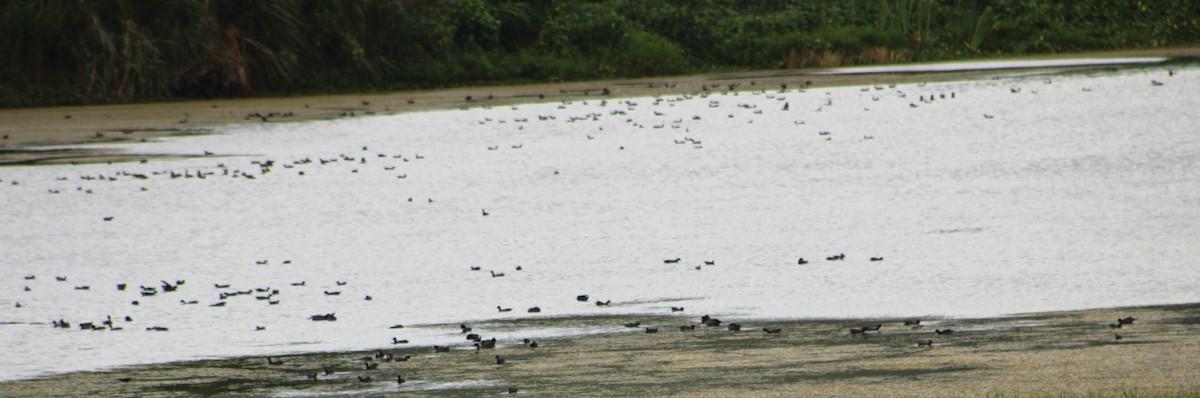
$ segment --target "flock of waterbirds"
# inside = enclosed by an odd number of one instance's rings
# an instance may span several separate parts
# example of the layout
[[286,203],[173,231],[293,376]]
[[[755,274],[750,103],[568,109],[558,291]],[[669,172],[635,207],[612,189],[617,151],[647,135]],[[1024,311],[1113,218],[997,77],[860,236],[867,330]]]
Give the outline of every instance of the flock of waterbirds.
[[[316,172],[322,167],[341,165],[352,174],[375,163],[383,163],[382,170],[395,173],[397,179],[409,179],[408,172],[396,171],[398,164],[425,159],[420,153],[374,152],[362,145],[360,153],[343,153],[313,158],[306,157],[284,162],[271,159],[252,160],[244,167],[232,167],[221,161],[213,167],[181,170],[167,169],[150,172],[119,171],[105,175],[80,175],[74,191],[89,195],[99,188],[96,183],[158,178],[181,179],[205,179],[218,176],[238,179],[253,180],[271,176],[281,168],[300,176]],[[234,283],[214,283],[215,300],[203,303],[194,296],[178,299],[182,306],[199,305],[221,307],[243,296],[275,306],[289,289],[303,289],[316,285],[301,281],[288,281],[286,289],[263,286],[234,288]],[[169,332],[169,326],[136,320],[127,315],[115,317],[106,313],[99,318],[78,320],[54,319],[49,324],[55,328],[92,331],[121,331],[138,323],[138,329],[153,332]],[[172,279],[128,289],[129,283],[118,283],[114,288],[131,296],[130,305],[137,306],[143,300],[156,300],[190,293],[185,279]],[[494,338],[487,339],[465,323],[458,326],[470,346],[433,346],[432,353],[445,353],[455,350],[492,350],[515,347],[536,350],[540,343],[527,338],[511,342],[501,342]],[[373,356],[358,358],[362,363],[361,374],[356,377],[359,382],[368,383],[377,380],[380,363],[406,362],[414,358],[379,349]],[[710,88],[727,88],[724,95],[736,95],[740,84],[702,86],[701,93],[653,99],[653,106],[711,96]],[[697,324],[718,330],[722,324],[730,333],[743,331],[742,323],[728,323],[706,315],[696,324],[676,325],[680,332],[695,332]],[[643,129],[648,125],[627,115],[639,106],[635,100],[619,100],[619,106],[606,115],[625,118],[626,124]],[[918,94],[919,99],[908,105],[913,108],[941,100],[951,100],[960,97],[956,92]],[[655,129],[686,130],[686,116],[670,121],[655,120],[647,123]],[[848,328],[848,335],[865,337],[883,332],[884,323]],[[335,366],[324,366],[307,374],[307,379],[318,382],[340,370]],[[690,135],[671,138],[675,144],[687,144],[696,149],[703,149],[702,140]],[[1134,317],[1127,317],[1107,326],[1117,331],[1114,339],[1125,339],[1119,331],[1134,324]],[[623,324],[628,328],[642,328],[647,335],[657,333],[666,325],[645,325],[636,321]],[[591,302],[598,307],[610,306],[611,300],[592,300],[591,295],[581,294],[574,298],[579,302]],[[272,117],[288,117],[291,112],[268,112],[249,115],[266,122]],[[603,113],[569,116],[568,123],[606,117]],[[917,330],[925,328],[920,319],[904,320],[899,327]],[[338,321],[335,312],[310,315],[312,321]],[[31,286],[37,279],[37,275],[26,275],[24,292],[34,294]],[[953,329],[938,329],[932,332],[940,339],[951,338]],[[935,339],[924,339],[915,343],[918,348],[933,349]],[[764,325],[760,329],[767,335],[783,333],[782,328]],[[825,256],[827,262],[846,261],[844,252]],[[712,259],[689,265],[697,270],[717,264]],[[264,359],[267,366],[284,366],[284,360],[268,357]],[[757,105],[737,104],[741,108],[760,114],[764,112]],[[794,107],[781,96],[779,111],[788,112]],[[498,353],[491,358],[497,366],[504,366],[508,361]],[[106,214],[98,217],[101,222],[121,222],[115,216]],[[832,134],[825,130],[817,130],[818,138],[832,141]],[[558,115],[539,115],[538,121],[547,122],[558,120]],[[505,277],[504,270],[493,269],[488,271],[493,278]],[[680,264],[684,259],[677,257],[662,260],[664,264]],[[401,374],[387,382],[403,384],[408,380]],[[51,194],[60,194],[72,190],[64,187],[47,190]],[[409,340],[392,337],[391,345],[409,344]],[[325,296],[340,296],[342,290],[322,290]],[[73,290],[90,291],[92,285],[73,285]],[[584,136],[590,141],[603,131],[591,131]],[[709,100],[709,108],[721,108],[720,100]],[[525,309],[529,313],[539,313],[543,310],[539,305]],[[868,256],[868,262],[883,262],[883,256]],[[524,148],[523,142],[506,145],[513,150]],[[480,100],[470,96],[464,99],[467,104],[477,104]],[[271,265],[268,259],[256,259],[255,265]],[[55,282],[67,284],[68,277],[55,276]],[[497,312],[510,312],[513,308],[497,305]],[[512,123],[529,123],[527,118],[512,118]],[[795,261],[799,265],[809,264],[810,260],[800,257]],[[684,307],[670,307],[671,313],[684,312]],[[567,110],[572,101],[564,101],[558,108]],[[502,145],[487,145],[486,150],[497,151]],[[788,92],[787,84],[779,86],[778,94]],[[907,98],[907,93],[896,91],[894,97]],[[484,218],[492,214],[485,208],[479,211]],[[655,118],[666,117],[666,112],[655,111]],[[483,271],[482,266],[470,266],[469,271]],[[485,117],[479,125],[498,121]],[[1011,93],[1022,93],[1021,87],[1011,87]],[[765,89],[753,94],[772,96]],[[823,107],[833,106],[833,99],[827,99]],[[266,330],[270,325],[258,325],[255,330]],[[60,176],[57,180],[65,184],[70,178]],[[433,205],[435,198],[427,197],[423,201]],[[337,280],[335,286],[346,286],[348,282]],[[365,300],[372,300],[371,295],[361,291]],[[612,92],[605,87],[601,95],[608,96]],[[18,186],[21,182],[13,180],[6,185]],[[290,265],[292,260],[282,260],[279,265]],[[202,156],[217,156],[212,152],[204,151]],[[403,324],[396,324],[391,329],[404,329]],[[516,393],[516,387],[508,387],[508,393]],[[1157,86],[1165,84],[1155,79],[1152,84]],[[873,86],[877,92],[885,89],[881,86]],[[131,378],[120,378],[120,382],[130,382]],[[23,308],[19,299],[13,306]],[[984,114],[985,119],[993,119],[994,115]],[[804,125],[803,120],[796,120],[795,125]],[[691,120],[700,120],[702,116],[694,115]],[[600,99],[602,107],[609,101]],[[524,271],[520,265],[514,271]],[[863,140],[875,138],[864,135]]]

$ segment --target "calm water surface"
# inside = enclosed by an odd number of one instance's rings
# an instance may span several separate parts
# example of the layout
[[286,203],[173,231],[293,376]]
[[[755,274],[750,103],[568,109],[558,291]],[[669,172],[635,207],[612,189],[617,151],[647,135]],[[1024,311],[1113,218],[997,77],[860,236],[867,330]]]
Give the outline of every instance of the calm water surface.
[[[0,380],[189,359],[389,347],[392,336],[418,345],[464,343],[454,327],[424,325],[519,318],[603,314],[669,314],[671,306],[686,306],[685,316],[716,315],[726,319],[905,317],[978,317],[1040,311],[1200,301],[1200,112],[1200,68],[1147,67],[1081,74],[1008,78],[921,85],[854,87],[550,103],[342,119],[335,121],[227,126],[212,134],[119,147],[134,153],[173,153],[211,156],[134,163],[0,168],[0,344],[8,351],[0,361]],[[488,330],[500,339],[594,333],[602,329]],[[186,280],[177,290],[142,298],[138,287]],[[81,331],[76,325],[109,317],[121,331]],[[312,322],[309,315],[335,313],[338,322]],[[221,300],[221,292],[268,290]],[[57,318],[73,323],[69,331],[50,326]],[[824,260],[842,252],[844,261]]]

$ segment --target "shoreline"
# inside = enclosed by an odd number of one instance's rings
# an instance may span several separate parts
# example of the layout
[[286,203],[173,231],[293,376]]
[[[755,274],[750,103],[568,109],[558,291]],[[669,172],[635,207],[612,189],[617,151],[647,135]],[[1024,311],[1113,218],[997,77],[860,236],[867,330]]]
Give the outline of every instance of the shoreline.
[[[535,349],[517,341],[499,341],[496,348],[477,353],[465,340],[448,353],[435,353],[429,347],[385,346],[382,351],[411,360],[390,362],[374,358],[374,351],[326,352],[272,357],[284,364],[268,365],[263,357],[229,358],[144,365],[112,370],[63,374],[0,383],[1,396],[163,396],[196,395],[249,396],[385,395],[405,392],[447,396],[504,394],[511,385],[521,393],[555,396],[726,396],[730,395],[803,396],[889,395],[908,396],[1122,396],[1127,394],[1158,396],[1200,396],[1200,370],[1193,366],[1200,347],[1200,303],[1022,314],[980,319],[926,319],[918,330],[904,324],[902,319],[747,321],[727,318],[719,328],[699,325],[699,314],[650,316],[596,316],[507,320],[471,324],[486,340],[488,331],[554,326],[583,325],[611,330],[600,334],[543,339]],[[852,335],[848,328],[882,324],[881,330]],[[1129,315],[1138,320],[1119,329],[1108,326]],[[725,326],[732,321],[745,324],[740,332],[732,332]],[[458,334],[458,325],[431,325]],[[697,325],[694,331],[679,331],[682,325]],[[762,328],[781,328],[780,333],[764,333]],[[505,365],[495,365],[495,354],[505,359]],[[395,383],[396,374],[405,376],[406,384]],[[641,322],[637,328],[622,327],[627,322]],[[956,332],[942,336],[934,331],[952,329]],[[321,366],[329,366],[335,372],[325,376]],[[658,333],[646,333],[645,327],[658,327]],[[378,363],[377,369],[366,369],[364,363]],[[917,343],[934,340],[932,349]],[[306,376],[318,372],[316,382]]]
[[[964,80],[1002,76],[1016,72],[1057,73],[1113,67],[1109,65],[1088,65],[1035,68],[920,72],[891,72],[852,74],[821,74],[821,69],[763,70],[650,78],[502,86],[486,86],[414,91],[291,97],[275,97],[34,108],[0,109],[0,165],[28,165],[81,162],[126,161],[155,156],[89,149],[88,144],[148,141],[160,137],[204,133],[221,126],[243,123],[281,123],[393,114],[418,111],[604,98],[603,91],[609,89],[608,98],[642,97],[701,93],[705,91],[780,89],[785,83],[790,88],[802,88],[811,81],[809,88]],[[1199,47],[1028,56],[1015,58],[965,60],[961,62],[1087,58],[1168,57],[1200,57]]]

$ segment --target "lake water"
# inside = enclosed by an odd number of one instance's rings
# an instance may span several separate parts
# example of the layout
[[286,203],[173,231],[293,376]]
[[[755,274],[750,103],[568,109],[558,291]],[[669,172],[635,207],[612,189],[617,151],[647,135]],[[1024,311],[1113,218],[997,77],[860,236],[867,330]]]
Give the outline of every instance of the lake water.
[[[501,106],[298,123],[247,124],[220,128],[213,134],[114,146],[133,153],[216,155],[133,163],[0,168],[0,344],[8,351],[0,361],[0,380],[191,359],[390,347],[392,336],[420,345],[464,343],[454,327],[424,325],[522,318],[606,314],[671,314],[669,306],[685,306],[687,318],[710,314],[726,319],[909,317],[980,317],[1029,312],[1200,301],[1200,68],[1151,66],[1064,75],[1016,77],[919,85],[828,88]],[[569,328],[486,332],[502,338],[558,336],[609,331]],[[104,321],[110,315],[122,331],[80,331],[78,323]],[[142,297],[138,289],[186,280],[177,291]],[[253,289],[279,290],[268,300],[260,292],[221,299],[220,293]],[[308,316],[335,312],[338,322],[313,322]],[[58,318],[73,323],[70,330],[50,326]],[[274,161],[267,174],[257,163]]]

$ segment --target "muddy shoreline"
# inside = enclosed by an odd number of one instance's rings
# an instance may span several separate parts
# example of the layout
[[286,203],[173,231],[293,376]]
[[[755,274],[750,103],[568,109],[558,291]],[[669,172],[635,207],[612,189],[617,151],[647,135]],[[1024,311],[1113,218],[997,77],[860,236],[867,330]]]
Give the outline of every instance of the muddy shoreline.
[[[513,386],[522,395],[565,396],[1185,396],[1200,396],[1200,369],[1194,365],[1200,351],[1200,304],[1188,304],[1028,314],[986,319],[924,319],[920,328],[905,325],[902,319],[763,321],[725,319],[718,328],[699,324],[699,313],[679,316],[610,316],[498,321],[470,325],[485,338],[492,331],[552,326],[585,326],[609,330],[598,335],[541,340],[535,349],[519,341],[499,341],[496,348],[477,351],[465,340],[446,353],[436,353],[430,347],[380,346],[382,352],[411,359],[391,362],[375,358],[375,351],[291,355],[272,358],[283,364],[270,365],[265,357],[251,357],[149,365],[110,371],[74,373],[0,384],[0,396],[261,396],[390,395],[408,393],[431,396],[504,395]],[[882,324],[878,331],[851,334],[850,329]],[[1137,321],[1117,329],[1109,326],[1130,315]],[[728,323],[742,323],[741,332],[729,331]],[[438,325],[456,333],[459,325]],[[780,328],[779,333],[764,333],[764,328]],[[494,363],[497,355],[506,360],[502,366]],[[693,326],[695,331],[680,331],[680,326]],[[397,375],[405,377],[405,384],[396,384]],[[379,368],[367,369],[365,363],[377,363]],[[657,333],[646,333],[646,327],[658,328]],[[932,341],[932,348],[919,344]],[[638,327],[623,327],[637,321]]]
[[[87,148],[91,144],[152,140],[158,137],[206,133],[219,126],[247,123],[281,123],[393,114],[416,111],[538,102],[553,102],[605,97],[620,98],[724,91],[729,89],[750,91],[779,89],[785,85],[791,89],[859,85],[874,85],[978,79],[1018,73],[1051,73],[1106,68],[1102,65],[1027,69],[1002,69],[928,73],[818,74],[819,70],[767,70],[639,79],[503,86],[491,86],[433,90],[317,96],[209,100],[109,105],[8,109],[0,110],[0,165],[18,165],[137,160],[144,157]],[[1019,58],[1026,60],[1074,58],[1156,57],[1200,57],[1200,48],[1183,48],[1054,55]]]

